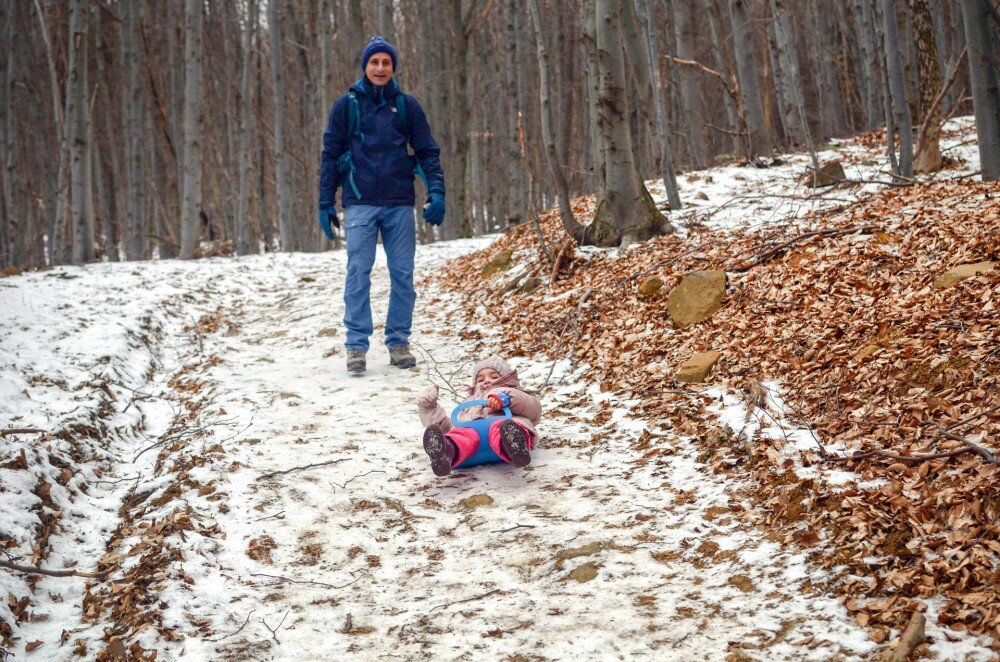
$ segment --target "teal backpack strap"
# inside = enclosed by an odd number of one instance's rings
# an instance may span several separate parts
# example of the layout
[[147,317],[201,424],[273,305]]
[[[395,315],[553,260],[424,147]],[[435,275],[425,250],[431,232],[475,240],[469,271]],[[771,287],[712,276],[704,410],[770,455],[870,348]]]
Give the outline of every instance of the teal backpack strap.
[[[400,91],[396,97],[396,102],[397,114],[403,126],[408,142],[410,142],[412,133],[408,115],[408,106],[405,95]],[[419,162],[414,158],[415,165],[414,172],[420,177],[424,184],[425,190],[429,190],[429,185],[427,177]]]
[[[363,144],[364,136],[360,130],[360,114],[359,103],[355,92],[350,90],[349,95],[348,116],[348,145],[355,134],[358,135]],[[348,181],[357,199],[361,199],[361,195],[356,184],[354,175],[356,169],[352,157],[351,151],[349,149],[338,159],[338,169],[343,173],[347,173],[348,177]]]

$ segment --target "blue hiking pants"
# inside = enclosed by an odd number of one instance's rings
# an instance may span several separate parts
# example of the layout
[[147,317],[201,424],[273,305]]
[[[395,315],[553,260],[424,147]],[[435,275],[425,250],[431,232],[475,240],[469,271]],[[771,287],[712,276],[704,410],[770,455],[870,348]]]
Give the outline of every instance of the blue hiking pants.
[[348,260],[344,299],[345,304],[346,348],[368,350],[373,327],[370,299],[370,277],[376,254],[377,240],[380,233],[387,260],[391,283],[390,297],[385,326],[385,344],[390,348],[408,344],[416,296],[413,284],[414,261],[416,240],[414,209],[409,206],[389,206],[351,205],[345,209],[345,232]]

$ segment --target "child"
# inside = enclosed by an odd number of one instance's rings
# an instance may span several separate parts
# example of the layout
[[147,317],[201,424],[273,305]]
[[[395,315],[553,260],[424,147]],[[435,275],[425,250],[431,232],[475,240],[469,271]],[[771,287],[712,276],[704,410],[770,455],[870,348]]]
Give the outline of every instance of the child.
[[[474,386],[468,387],[471,395],[465,400],[488,400],[487,406],[473,406],[459,413],[458,421],[466,421],[501,416],[503,407],[508,405],[513,415],[512,419],[495,421],[489,428],[489,445],[499,457],[517,467],[523,467],[531,463],[530,452],[538,438],[534,427],[541,418],[541,406],[538,398],[520,390],[517,374],[506,362],[496,356],[475,363],[472,374]],[[438,403],[438,388],[430,385],[416,400],[421,421],[426,427],[423,438],[424,448],[431,461],[432,469],[437,476],[446,476],[454,468],[476,453],[480,443],[478,434],[470,428],[453,427],[449,417]]]

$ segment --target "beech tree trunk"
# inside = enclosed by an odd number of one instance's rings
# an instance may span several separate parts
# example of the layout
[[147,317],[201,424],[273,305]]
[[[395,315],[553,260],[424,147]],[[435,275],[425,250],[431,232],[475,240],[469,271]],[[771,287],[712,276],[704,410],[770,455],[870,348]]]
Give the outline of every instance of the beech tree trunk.
[[278,225],[282,251],[294,251],[294,246],[290,215],[290,195],[288,175],[289,168],[286,141],[286,127],[287,121],[285,104],[284,63],[282,44],[280,3],[268,2],[267,20],[270,39],[274,111],[274,148],[277,180],[276,187],[278,206]]
[[758,56],[754,47],[751,17],[747,5],[749,0],[731,0],[730,6],[734,35],[734,51],[739,84],[739,91],[741,95],[749,134],[749,151],[748,158],[752,161],[756,155],[768,155],[773,149],[770,133],[766,123],[759,80],[755,64]]
[[250,85],[253,62],[253,42],[258,20],[258,6],[256,0],[248,0],[248,18],[242,37],[243,68],[241,74],[240,99],[240,145],[239,168],[239,202],[236,223],[236,250],[239,255],[246,255],[257,251],[253,250],[249,219],[251,135],[251,104]]
[[634,151],[628,125],[628,105],[624,92],[626,78],[620,26],[620,4],[615,0],[596,0],[596,33],[600,70],[600,126],[607,156],[607,168],[606,183],[599,197],[594,219],[589,234],[595,244],[601,246],[615,246],[645,240],[658,233],[673,232],[673,228],[656,207],[645,186],[634,160]]
[[[933,20],[928,0],[909,0],[909,5],[914,39],[916,43],[917,60],[920,84],[919,91],[918,115],[915,124],[919,126],[927,119],[928,127],[924,142],[919,153],[914,155],[914,171],[926,173],[940,170],[942,163],[939,142],[939,110],[934,109],[934,103],[941,87],[941,76]],[[933,116],[926,118],[933,108]]]
[[892,121],[899,134],[899,175],[908,178],[913,178],[913,126],[907,98],[905,74],[902,53],[900,47],[897,18],[895,10],[894,0],[882,0],[883,26],[884,33],[883,44],[886,60],[886,75],[892,113]]
[[138,48],[138,32],[142,17],[142,2],[126,2],[123,6],[125,17],[122,46],[123,58],[128,64],[128,82],[126,116],[127,122],[128,176],[128,189],[129,211],[126,225],[124,246],[127,259],[140,260],[144,257],[146,208],[145,201],[145,178],[143,168],[144,122],[144,99],[141,75],[142,60],[142,49]]
[[[704,168],[707,164],[706,150],[703,132],[703,113],[701,107],[702,96],[698,88],[698,72],[692,67],[679,67],[679,96],[682,118],[688,145],[690,163],[696,168]],[[678,58],[691,61],[698,59],[694,43],[694,3],[685,0],[674,4],[674,29]]]
[[997,64],[1000,41],[997,24],[984,0],[961,0],[968,50],[968,59],[983,181],[994,181],[1000,179],[1000,72]]
[[70,178],[70,206],[72,262],[78,264],[93,259],[93,235],[87,236],[86,180],[88,127],[89,123],[87,79],[86,75],[87,39],[87,13],[83,0],[72,0],[70,5],[69,60],[67,71],[67,110],[65,115],[67,126],[66,133],[70,140],[71,173]]
[[637,8],[643,27],[649,69],[652,77],[653,92],[657,131],[660,149],[660,173],[671,210],[678,210],[683,206],[679,195],[669,135],[666,106],[663,92],[664,86],[659,65],[659,49],[653,34],[649,0],[635,0],[638,4]]
[[202,106],[202,25],[203,21],[201,0],[187,0],[185,13],[184,92],[183,145],[183,186],[182,191],[180,259],[192,259],[198,243],[202,194],[202,127],[203,123]]

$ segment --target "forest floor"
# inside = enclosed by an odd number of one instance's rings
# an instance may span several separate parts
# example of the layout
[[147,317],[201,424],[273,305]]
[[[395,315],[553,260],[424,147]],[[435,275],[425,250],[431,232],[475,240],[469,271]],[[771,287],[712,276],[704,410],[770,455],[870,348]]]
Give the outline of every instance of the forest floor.
[[[765,398],[748,398],[728,372],[709,387],[680,387],[664,374],[656,375],[659,392],[698,402],[697,410],[676,405],[699,423],[687,425],[651,408],[641,383],[661,361],[580,333],[579,348],[568,334],[583,307],[578,302],[589,264],[608,262],[606,276],[643,253],[577,251],[545,289],[504,302],[492,301],[471,273],[508,243],[515,244],[515,267],[497,279],[528,277],[528,240],[518,231],[502,237],[419,246],[417,267],[424,276],[413,333],[421,363],[414,370],[391,369],[377,329],[365,377],[347,376],[341,342],[343,252],[64,267],[0,281],[0,427],[40,430],[4,434],[0,466],[0,559],[49,569],[99,573],[99,577],[37,577],[0,568],[0,650],[28,659],[274,659],[869,659],[899,635],[837,590],[835,569],[749,516],[761,507],[749,469],[707,448],[700,426],[711,422],[749,445],[804,432],[802,421],[786,413],[784,384],[764,382]],[[430,382],[458,391],[476,358],[493,351],[513,354],[522,382],[543,392],[542,442],[524,471],[494,464],[435,478],[423,454],[413,396]],[[990,639],[937,625],[944,603],[930,600],[924,654],[931,659],[991,659]],[[377,321],[384,313],[389,283],[380,253],[371,288]],[[685,233],[699,242],[711,232],[691,219]],[[855,490],[885,483],[837,474]],[[785,462],[779,447],[746,453]],[[594,304],[609,315],[616,310],[596,290]],[[642,322],[661,320],[662,309],[641,312]],[[688,347],[688,337],[646,339]],[[607,318],[610,328],[628,329],[627,319]],[[971,188],[966,202],[982,200],[983,188]],[[525,346],[530,331],[540,348]]]

